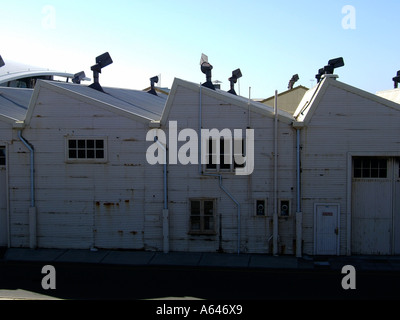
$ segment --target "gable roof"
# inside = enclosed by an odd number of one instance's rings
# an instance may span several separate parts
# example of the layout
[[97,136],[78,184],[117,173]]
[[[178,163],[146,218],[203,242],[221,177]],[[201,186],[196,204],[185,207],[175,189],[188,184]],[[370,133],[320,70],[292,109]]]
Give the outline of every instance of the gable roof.
[[101,92],[84,85],[69,83],[49,81],[40,80],[35,88],[33,97],[29,106],[25,122],[29,122],[41,88],[45,88],[68,96],[78,100],[104,108],[108,110],[143,122],[147,122],[156,120],[160,120],[162,112],[164,108],[166,100],[166,96],[156,96],[140,90],[135,90],[116,88],[103,87],[105,92]]
[[334,86],[380,104],[400,111],[400,105],[392,101],[383,98],[379,96],[360,89],[336,80],[339,77],[336,75],[326,75],[328,76],[323,76],[322,80],[315,86],[306,92],[303,98],[297,108],[293,116],[296,120],[293,126],[302,126],[308,124],[319,103],[324,95],[329,86]]
[[[282,92],[277,95],[278,99],[278,108],[282,110],[286,111],[292,114],[294,113],[299,103],[304,95],[309,89],[304,86],[300,85],[292,89]],[[275,105],[274,104],[275,96],[270,97],[262,100],[258,102],[271,106]]]
[[376,96],[377,95],[381,97],[392,101],[398,103],[400,103],[400,88],[398,88],[394,89],[381,91],[376,92]]
[[[201,89],[202,95],[207,95],[214,98],[221,100],[233,105],[244,108],[246,110],[250,109],[252,111],[273,118],[274,116],[274,108],[247,98],[229,93],[222,90],[218,89],[213,90],[195,83],[190,82],[177,78],[175,78],[173,83],[171,89],[165,108],[160,121],[161,125],[165,125],[170,111],[172,107],[175,95],[179,86],[189,89],[200,94],[200,87]],[[289,124],[293,122],[294,120],[293,116],[289,113],[285,111],[278,109],[278,119],[281,121]]]
[[21,121],[25,118],[30,101],[33,93],[33,89],[11,88],[4,87],[0,87],[0,115],[5,122],[13,123],[16,121]]

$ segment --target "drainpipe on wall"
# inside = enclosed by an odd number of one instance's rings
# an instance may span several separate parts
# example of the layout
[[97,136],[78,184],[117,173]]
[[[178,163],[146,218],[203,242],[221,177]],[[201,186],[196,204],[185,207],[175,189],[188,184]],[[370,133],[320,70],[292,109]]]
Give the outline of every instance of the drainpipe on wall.
[[301,200],[301,169],[300,146],[300,128],[296,128],[296,159],[297,167],[296,171],[297,173],[296,179],[297,199],[296,222],[296,257],[302,257],[302,223]]
[[273,189],[274,195],[273,197],[274,199],[273,226],[273,255],[278,255],[278,239],[279,235],[278,223],[278,119],[277,96],[277,90],[275,90],[274,109],[274,170],[273,168],[274,174],[274,185]]
[[198,170],[200,175],[217,177],[219,180],[219,186],[221,190],[223,190],[226,195],[236,204],[237,208],[237,227],[238,231],[237,240],[237,253],[240,254],[241,227],[241,210],[240,203],[236,200],[234,196],[230,194],[222,184],[222,175],[218,174],[204,173],[201,167],[202,149],[201,144],[202,146],[201,140],[202,118],[202,86],[200,83],[199,98],[199,120],[198,137],[201,137],[198,140]]
[[160,146],[163,151],[164,155],[164,168],[163,172],[164,180],[164,197],[163,218],[163,249],[164,253],[168,253],[169,251],[169,212],[168,208],[167,189],[167,152],[166,147],[164,147],[162,143],[159,141],[157,135],[154,139],[155,142]]
[[36,237],[37,239],[37,231],[36,233],[37,225],[37,212],[35,204],[35,181],[34,158],[34,149],[33,145],[26,140],[22,135],[22,130],[18,130],[18,136],[21,141],[27,148],[30,152],[30,194],[31,202],[29,210],[29,240],[30,248],[32,249],[36,248],[37,244]]

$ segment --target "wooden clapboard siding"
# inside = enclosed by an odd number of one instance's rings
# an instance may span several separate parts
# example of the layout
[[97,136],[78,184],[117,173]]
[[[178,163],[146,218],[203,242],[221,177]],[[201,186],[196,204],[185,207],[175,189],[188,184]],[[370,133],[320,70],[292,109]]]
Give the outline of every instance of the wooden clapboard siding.
[[372,95],[333,80],[328,79],[324,85],[325,89],[316,108],[306,120],[308,124],[302,131],[302,200],[304,253],[313,254],[313,243],[314,222],[313,217],[314,203],[339,203],[341,208],[340,221],[340,254],[348,254],[348,231],[350,227],[347,219],[349,203],[348,192],[348,167],[352,165],[348,163],[348,154],[360,152],[373,155],[400,154],[399,121],[399,108],[385,100],[376,98]]
[[[224,101],[223,97],[210,96],[206,94],[208,89],[203,89],[202,102],[202,129],[221,129],[229,128],[233,134],[233,129],[241,129],[244,138],[248,126],[253,129],[255,138],[254,171],[251,176],[237,176],[233,173],[222,173],[222,182],[224,187],[240,204],[241,213],[240,240],[240,248],[242,252],[270,253],[272,242],[270,238],[272,234],[273,192],[273,180],[274,118],[261,113],[256,113],[253,108],[248,108]],[[171,249],[178,251],[216,251],[221,248],[227,252],[236,252],[238,232],[237,207],[219,186],[218,178],[199,174],[197,165],[178,165],[169,165],[169,185],[170,219],[171,227],[170,231]],[[291,200],[292,208],[295,204],[295,173],[292,168],[295,164],[295,136],[294,131],[290,124],[279,121],[279,176],[279,198]],[[165,132],[169,130],[169,121],[177,121],[177,132],[188,127],[198,131],[199,121],[199,92],[198,86],[192,89],[185,86],[178,86],[175,97],[165,123]],[[207,198],[216,199],[216,235],[188,235],[189,225],[189,202],[190,198]],[[283,253],[293,254],[294,226],[293,214],[285,219],[280,219],[280,244]],[[268,208],[266,217],[256,217],[254,205],[255,199],[268,199]],[[185,142],[179,142],[178,147],[182,146]],[[248,113],[250,109],[250,118]]]

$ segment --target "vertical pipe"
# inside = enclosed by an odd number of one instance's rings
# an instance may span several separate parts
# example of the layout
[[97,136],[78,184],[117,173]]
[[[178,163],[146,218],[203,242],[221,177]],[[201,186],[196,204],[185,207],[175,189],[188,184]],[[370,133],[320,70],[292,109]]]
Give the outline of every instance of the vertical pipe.
[[297,199],[296,222],[296,257],[302,257],[302,223],[301,200],[301,169],[300,146],[300,130],[298,127],[296,130],[296,185]]
[[274,171],[274,185],[273,189],[274,195],[274,201],[273,224],[273,254],[278,256],[278,198],[278,178],[277,174],[278,166],[277,160],[278,156],[278,146],[277,142],[278,138],[278,120],[277,97],[277,90],[275,90],[274,109]]
[[7,213],[7,247],[10,248],[11,246],[11,224],[10,205],[10,191],[9,193],[10,188],[9,169],[9,143],[7,143],[6,148],[6,152],[5,157],[6,155],[6,193]]
[[19,129],[18,134],[19,138],[28,149],[30,152],[30,177],[31,183],[30,181],[31,188],[30,186],[31,192],[31,205],[29,209],[29,236],[30,248],[35,248],[37,244],[36,242],[37,234],[36,235],[37,214],[35,204],[35,183],[34,160],[34,149],[32,145],[22,136],[22,131]]
[[167,149],[163,145],[158,139],[158,137],[155,137],[154,140],[161,148],[163,150],[164,156],[163,180],[164,194],[163,220],[163,249],[164,253],[168,253],[169,251],[169,213],[168,209],[167,188]]
[[[211,176],[219,178],[219,185],[220,189],[224,191],[227,196],[237,205],[237,227],[238,231],[237,242],[237,253],[240,254],[241,227],[241,209],[240,204],[225,188],[222,183],[222,175],[218,174],[204,173],[201,168],[202,150],[201,145],[202,135],[201,137],[202,121],[202,86],[200,83],[199,96],[199,120],[198,137],[200,137],[198,140],[198,166],[199,174],[205,176]],[[222,216],[221,219],[222,221]]]
[[198,130],[198,171],[200,175],[202,174],[202,170],[201,165],[202,167],[201,160],[202,155],[201,152],[202,148],[201,147],[201,138],[202,120],[202,86],[200,83],[199,92],[199,112],[198,119],[199,117]]
[[34,176],[34,149],[32,145],[22,136],[22,134],[21,129],[18,133],[19,138],[28,149],[30,152],[30,177],[31,181],[30,182],[31,202],[31,207],[35,207],[35,196],[34,183],[35,185]]

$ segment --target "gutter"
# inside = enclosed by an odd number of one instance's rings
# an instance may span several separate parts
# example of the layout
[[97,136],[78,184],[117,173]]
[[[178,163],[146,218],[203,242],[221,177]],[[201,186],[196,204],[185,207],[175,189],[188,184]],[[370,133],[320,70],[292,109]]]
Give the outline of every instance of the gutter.
[[302,223],[301,200],[301,166],[300,143],[300,128],[296,128],[296,162],[297,166],[296,171],[296,185],[297,199],[296,222],[296,257],[302,257]]
[[22,135],[22,128],[18,132],[18,136],[21,141],[26,147],[30,152],[30,194],[31,202],[29,210],[29,238],[30,248],[36,248],[37,244],[36,237],[37,214],[36,210],[35,195],[35,172],[34,167],[35,169],[34,158],[34,149],[33,145],[26,140]]
[[164,197],[163,218],[163,249],[164,253],[168,253],[169,251],[169,212],[168,207],[167,190],[167,151],[163,144],[159,141],[157,136],[154,136],[154,141],[160,146],[164,153],[164,160],[163,179]]
[[274,179],[273,193],[274,203],[273,208],[274,206],[273,219],[273,255],[278,255],[278,240],[279,236],[278,221],[278,119],[277,96],[277,90],[275,90],[274,109],[274,167],[273,172],[274,170],[274,176],[273,181]]

